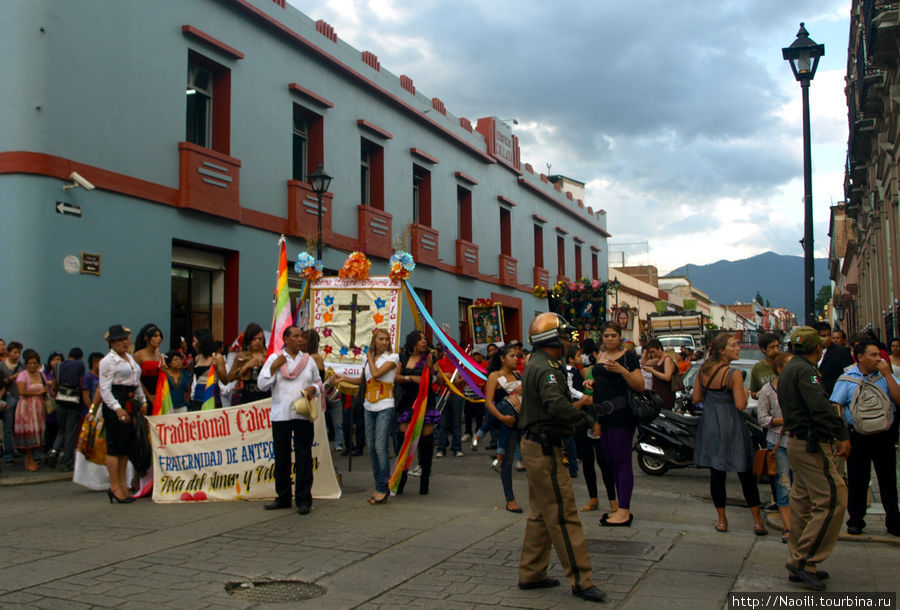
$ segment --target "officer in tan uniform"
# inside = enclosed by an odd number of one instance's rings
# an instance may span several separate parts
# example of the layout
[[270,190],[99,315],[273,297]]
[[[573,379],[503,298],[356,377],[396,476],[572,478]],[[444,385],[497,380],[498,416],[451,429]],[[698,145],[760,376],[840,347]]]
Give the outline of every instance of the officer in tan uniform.
[[817,364],[822,352],[821,340],[816,329],[804,325],[792,333],[790,342],[795,355],[783,369],[778,381],[778,399],[783,412],[785,428],[790,435],[787,448],[789,462],[794,478],[790,496],[791,519],[788,546],[790,556],[786,566],[791,581],[813,590],[824,591],[828,573],[816,567],[829,556],[837,540],[847,502],[847,488],[835,465],[835,456],[846,457],[850,453],[849,431],[825,391]]
[[562,460],[563,439],[574,434],[576,427],[584,424],[596,426],[593,417],[580,409],[591,402],[589,397],[573,403],[568,388],[566,371],[562,358],[571,331],[564,318],[553,313],[542,313],[535,318],[529,327],[529,338],[535,349],[524,371],[522,383],[522,402],[519,425],[524,434],[521,449],[527,474],[530,507],[519,566],[519,588],[526,589],[554,587],[560,584],[558,580],[547,577],[551,543],[555,549],[571,586],[573,595],[589,601],[602,602],[606,594],[592,582],[592,569],[582,528],[576,508],[570,475]]

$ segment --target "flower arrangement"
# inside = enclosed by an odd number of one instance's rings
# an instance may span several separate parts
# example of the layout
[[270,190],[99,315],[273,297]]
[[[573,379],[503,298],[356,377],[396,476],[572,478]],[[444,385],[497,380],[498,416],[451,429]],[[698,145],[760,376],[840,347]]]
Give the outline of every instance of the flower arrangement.
[[482,298],[478,298],[473,301],[472,306],[478,308],[493,307],[496,303],[492,299]]
[[[607,313],[607,294],[618,287],[618,282],[602,282],[596,279],[581,278],[575,281],[559,281],[554,284],[549,291],[549,309],[563,316],[576,328],[583,331],[592,330],[598,330],[606,319]],[[539,297],[538,285],[532,292]]]
[[541,285],[535,285],[532,291],[533,295],[537,298],[542,299],[546,298],[548,293],[547,289]]
[[410,277],[410,273],[415,267],[415,263],[412,256],[409,252],[402,250],[398,250],[394,252],[389,261],[390,267],[389,277],[395,281],[405,280]]
[[316,260],[312,255],[307,252],[302,252],[298,254],[297,261],[294,266],[294,270],[305,279],[311,282],[315,281],[322,276],[323,264],[321,260]]
[[369,271],[371,267],[371,263],[363,252],[355,251],[350,254],[339,271],[338,274],[341,279],[350,279],[360,281],[365,280],[369,278]]

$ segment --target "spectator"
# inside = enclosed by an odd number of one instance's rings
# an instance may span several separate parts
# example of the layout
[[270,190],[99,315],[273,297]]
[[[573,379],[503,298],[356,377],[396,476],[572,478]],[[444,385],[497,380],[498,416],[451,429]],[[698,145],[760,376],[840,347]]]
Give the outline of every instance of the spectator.
[[741,413],[747,406],[748,394],[744,387],[741,373],[729,366],[731,361],[738,359],[740,350],[737,338],[731,333],[721,333],[714,338],[709,347],[709,358],[701,367],[694,386],[692,399],[695,404],[703,403],[703,416],[700,421],[695,448],[694,461],[698,466],[710,468],[710,491],[718,517],[715,527],[716,531],[727,532],[728,525],[725,508],[726,504],[725,480],[727,472],[737,472],[744,496],[755,523],[754,530],[757,535],[764,535],[768,532],[762,519],[758,488],[752,469],[754,456],[749,429]]
[[[878,344],[870,339],[854,345],[854,353],[857,363],[838,379],[830,398],[831,402],[841,407],[843,419],[849,428],[849,438],[853,449],[846,462],[848,493],[847,507],[848,513],[847,532],[852,535],[861,535],[866,524],[864,518],[866,513],[867,495],[873,465],[877,476],[887,531],[894,536],[900,536],[900,511],[898,507],[896,449],[896,406],[900,401],[900,386],[892,373],[890,365],[881,358]],[[855,429],[850,407],[863,379],[875,384],[888,398],[892,404],[893,424],[879,432],[863,434]]]
[[[446,454],[449,445],[452,454],[457,457],[463,457],[461,445],[462,441],[462,421],[465,399],[454,392],[447,386],[443,391],[446,395],[444,397],[444,405],[440,422],[437,432],[437,447],[436,458],[443,458]],[[438,360],[437,365],[447,379],[460,393],[465,384],[461,377],[456,374],[455,367],[446,356]]]
[[191,379],[189,374],[184,368],[184,361],[180,351],[172,350],[166,356],[167,365],[166,372],[170,389],[170,395],[172,403],[172,413],[178,413],[187,412],[190,399],[190,387]]
[[135,343],[134,359],[141,368],[141,381],[144,393],[151,406],[154,402],[160,370],[165,368],[165,361],[160,350],[160,346],[164,337],[158,326],[153,323],[149,323],[142,327],[138,333]]
[[[50,355],[46,364],[41,371],[42,376],[49,389],[49,395],[55,400],[57,392],[57,383],[56,374],[57,368],[63,360],[63,354],[54,350]],[[48,413],[44,410],[45,428],[43,444],[43,448],[49,452],[55,444],[56,439],[58,435],[58,421],[59,413],[55,409],[52,413]],[[46,462],[51,468],[56,465],[56,455],[48,455]]]
[[832,344],[831,326],[826,322],[819,322],[814,326],[822,340],[823,353],[817,364],[822,377],[823,385],[826,395],[830,395],[838,378],[844,372],[845,368],[853,364],[853,359],[850,349],[844,346]]
[[643,364],[641,368],[652,375],[651,389],[657,393],[662,400],[664,409],[671,410],[674,405],[674,394],[671,388],[672,378],[676,372],[677,368],[671,357],[664,351],[661,342],[657,339],[652,339],[647,343],[646,350],[653,364]]
[[16,379],[19,398],[15,414],[14,437],[15,448],[25,452],[25,468],[29,471],[36,471],[38,466],[34,458],[35,451],[40,448],[44,438],[45,426],[44,397],[50,393],[50,388],[45,381],[41,372],[40,356],[34,349],[27,349],[23,355],[25,370],[19,372]]
[[236,357],[227,378],[229,382],[239,380],[243,383],[236,401],[232,398],[232,404],[244,404],[271,397],[271,392],[261,390],[258,386],[258,377],[266,358],[266,347],[264,331],[258,323],[252,322],[245,328],[240,351]]
[[[212,370],[218,380],[224,380],[227,376],[224,358],[216,350],[216,344],[208,328],[199,328],[194,333],[193,346],[197,354],[195,359],[193,372],[194,380],[192,399],[188,411],[199,411],[205,400],[205,388]],[[212,387],[215,403],[217,408],[221,406],[221,402],[219,384],[215,383]]]
[[[421,377],[428,368],[432,366],[428,350],[427,340],[421,331],[413,330],[407,335],[399,363],[398,372],[395,377],[395,403],[396,417],[401,435],[405,435],[407,429],[412,418],[413,408],[418,392]],[[432,462],[434,455],[434,428],[440,421],[441,413],[435,409],[433,393],[429,391],[423,425],[417,448],[420,482],[420,495],[428,494]],[[397,494],[402,493],[406,483],[408,474],[416,474],[404,472],[401,476]]]
[[774,359],[780,353],[781,349],[780,341],[776,335],[768,333],[761,333],[758,337],[758,346],[763,355],[763,359],[756,363],[751,370],[749,388],[751,397],[758,399],[760,391],[765,384],[772,380],[775,376],[773,369]]
[[502,424],[497,439],[497,457],[494,468],[500,471],[507,511],[517,513],[523,512],[515,499],[512,483],[512,469],[515,452],[520,436],[517,424],[521,403],[521,379],[517,370],[518,358],[515,346],[507,344],[498,351],[487,368],[490,372],[485,385],[485,409]]
[[890,345],[891,348],[890,363],[894,376],[900,376],[900,338],[893,338]]
[[59,365],[56,372],[57,390],[56,398],[59,430],[54,444],[47,461],[51,464],[58,459],[58,466],[60,470],[68,472],[74,470],[75,450],[79,432],[82,409],[81,404],[81,389],[85,372],[85,367],[82,360],[83,352],[80,348],[75,347],[70,350],[67,360]]
[[3,425],[4,460],[8,464],[12,464],[16,456],[14,448],[14,426],[16,406],[19,398],[18,386],[16,380],[19,374],[25,367],[20,357],[23,348],[22,344],[16,341],[11,341],[7,346],[7,358],[0,362],[0,386],[6,390],[4,398],[7,406],[3,413]]
[[847,346],[847,339],[846,335],[844,331],[840,329],[836,329],[832,331],[832,343],[841,346]]
[[94,403],[94,399],[96,391],[99,386],[99,364],[104,355],[99,352],[93,352],[89,355],[88,362],[89,370],[85,373],[81,387],[82,391],[82,415],[86,415]]
[[777,471],[777,475],[772,479],[775,502],[782,521],[783,527],[781,542],[787,543],[790,532],[790,496],[791,478],[787,452],[787,437],[784,427],[784,419],[777,395],[778,377],[793,354],[785,352],[781,352],[773,359],[772,366],[774,377],[760,389],[757,416],[758,422],[762,427],[767,429],[767,448],[775,452]]

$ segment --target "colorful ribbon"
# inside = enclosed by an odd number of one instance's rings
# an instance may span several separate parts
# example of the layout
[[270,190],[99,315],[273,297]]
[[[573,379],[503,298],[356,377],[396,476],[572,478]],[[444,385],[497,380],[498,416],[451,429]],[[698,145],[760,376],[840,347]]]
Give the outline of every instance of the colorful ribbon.
[[405,434],[405,440],[397,457],[392,475],[389,480],[389,490],[396,495],[403,472],[409,468],[415,455],[419,439],[424,426],[424,419],[427,406],[430,381],[430,371],[427,366],[422,372],[416,399],[413,405],[413,413]]

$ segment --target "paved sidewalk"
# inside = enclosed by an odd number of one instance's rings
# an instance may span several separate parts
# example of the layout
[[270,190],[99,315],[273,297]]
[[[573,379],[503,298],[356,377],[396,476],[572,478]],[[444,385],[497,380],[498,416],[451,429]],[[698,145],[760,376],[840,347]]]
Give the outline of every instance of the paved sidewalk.
[[[369,506],[364,499],[371,493],[372,479],[367,459],[355,458],[352,472],[346,472],[346,458],[340,458],[345,496],[337,501],[316,501],[311,515],[301,517],[294,511],[262,511],[262,502],[157,505],[145,499],[129,505],[109,505],[105,496],[62,481],[0,487],[0,539],[6,552],[0,570],[0,606],[17,608],[148,607],[257,607],[261,602],[235,597],[225,591],[228,584],[267,579],[301,580],[324,588],[324,594],[300,604],[312,608],[394,608],[398,606],[437,608],[577,608],[589,605],[571,596],[568,585],[549,590],[520,591],[515,584],[525,517],[504,511],[499,476],[488,467],[490,458],[482,452],[436,460],[430,496],[418,496],[418,480],[412,477],[406,493],[380,506]],[[707,472],[690,469],[672,472],[662,477],[648,477],[635,469],[634,525],[630,528],[598,528],[599,512],[581,513],[597,582],[609,595],[606,608],[722,608],[729,591],[799,591],[785,579],[786,549],[774,528],[769,536],[755,537],[749,510],[729,506],[729,533],[714,532],[715,513],[707,497]],[[895,544],[841,541],[824,567],[832,573],[828,591],[898,591]],[[528,505],[524,472],[514,476],[519,502]],[[575,481],[577,501],[587,500],[582,478]],[[553,555],[549,575],[562,579],[562,569]],[[729,491],[738,492],[737,479],[729,478]],[[880,526],[870,519],[872,534]]]

